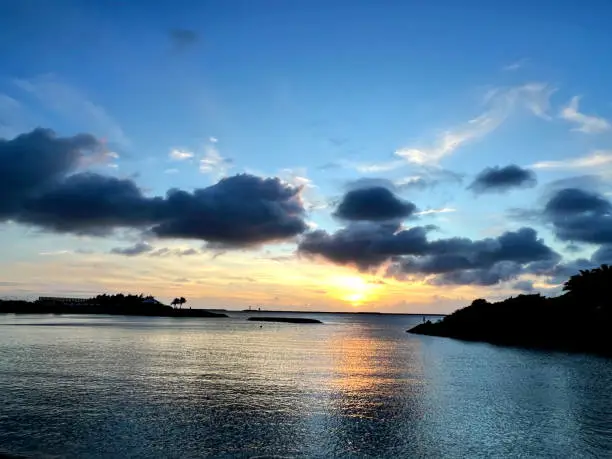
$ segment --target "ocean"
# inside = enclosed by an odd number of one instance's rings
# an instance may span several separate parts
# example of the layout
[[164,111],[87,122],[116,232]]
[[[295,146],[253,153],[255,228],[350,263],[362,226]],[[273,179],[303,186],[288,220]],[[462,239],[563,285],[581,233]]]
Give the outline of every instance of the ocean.
[[39,458],[344,457],[424,458],[537,457],[612,457],[612,360],[591,355],[539,351],[407,334],[405,330],[422,321],[422,315],[294,314],[322,320],[324,325],[248,322],[249,313],[231,313],[230,319],[154,318],[107,316],[0,315],[0,452]]

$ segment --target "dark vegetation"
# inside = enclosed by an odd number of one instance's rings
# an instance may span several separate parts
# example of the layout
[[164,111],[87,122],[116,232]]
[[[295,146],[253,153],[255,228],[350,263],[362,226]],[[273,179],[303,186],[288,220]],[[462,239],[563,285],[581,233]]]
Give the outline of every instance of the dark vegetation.
[[319,320],[310,318],[286,317],[268,317],[263,316],[259,317],[251,317],[246,320],[253,321],[275,322],[296,323],[310,323],[319,324],[323,323]]
[[467,340],[484,341],[499,344],[515,345],[572,351],[581,351],[612,355],[612,269],[606,264],[598,268],[582,271],[565,282],[563,289],[565,293],[559,297],[547,298],[539,294],[521,295],[495,303],[490,303],[483,299],[477,299],[469,306],[454,312],[440,321],[433,323],[429,321],[412,328],[409,332],[418,334],[448,337]]
[[[227,315],[200,309],[181,309],[162,304],[152,296],[119,294],[113,295],[102,294],[78,303],[58,300],[37,300],[33,302],[23,301],[0,301],[0,313],[31,314],[96,314],[142,316],[177,317],[227,317]],[[176,304],[182,304],[186,301],[182,296]]]

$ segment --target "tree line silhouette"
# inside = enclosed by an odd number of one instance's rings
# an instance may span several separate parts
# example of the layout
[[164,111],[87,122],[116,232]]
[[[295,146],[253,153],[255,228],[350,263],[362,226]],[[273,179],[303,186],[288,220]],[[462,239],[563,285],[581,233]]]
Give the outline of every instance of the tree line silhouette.
[[413,333],[503,344],[566,350],[585,351],[612,355],[612,268],[606,264],[596,268],[582,271],[570,277],[563,285],[564,294],[550,298],[537,294],[519,295],[502,301],[491,303],[484,299],[474,300],[470,306],[458,310],[434,323],[428,321],[408,331]]
[[170,317],[228,317],[224,314],[199,309],[191,309],[185,310],[181,307],[188,301],[183,297],[176,298],[171,302],[172,306],[162,304],[151,295],[118,293],[113,295],[103,294],[75,303],[59,298],[45,298],[33,302],[23,301],[0,301],[0,313],[49,314],[97,314]]

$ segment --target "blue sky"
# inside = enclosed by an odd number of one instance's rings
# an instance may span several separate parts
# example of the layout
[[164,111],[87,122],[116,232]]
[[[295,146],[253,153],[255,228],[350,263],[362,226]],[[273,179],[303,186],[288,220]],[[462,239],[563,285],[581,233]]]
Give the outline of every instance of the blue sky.
[[[259,1],[145,2],[9,1],[0,5],[0,136],[8,140],[42,126],[66,137],[89,132],[103,143],[105,153],[86,167],[97,173],[132,180],[148,195],[163,195],[172,187],[189,191],[214,185],[222,178],[240,173],[280,178],[302,189],[308,225],[331,233],[348,224],[331,215],[355,179],[383,179],[399,198],[413,202],[419,210],[417,225],[438,225],[431,238],[463,237],[477,240],[530,226],[566,261],[590,257],[597,243],[572,244],[547,222],[517,218],[516,209],[540,209],[562,178],[604,195],[610,191],[612,156],[612,97],[609,84],[612,68],[606,57],[612,39],[610,2],[547,1],[402,1]],[[232,298],[237,286],[247,292],[254,284],[199,285],[203,277],[243,269],[247,279],[274,278],[267,264],[258,271],[250,261],[255,257],[292,257],[299,240],[275,241],[247,249],[202,250],[179,274],[184,257],[173,259],[174,280],[136,275],[130,285],[92,272],[75,278],[68,268],[96,264],[100,272],[169,270],[148,256],[122,257],[111,250],[143,242],[143,233],[123,229],[103,237],[59,232],[6,220],[0,233],[5,255],[0,265],[0,280],[7,279],[0,294],[22,296],[59,292],[76,294],[141,285],[162,297],[185,291],[201,305],[248,304],[248,296]],[[428,290],[412,305],[397,300],[403,288],[418,290],[410,281],[394,286],[394,294],[376,293],[384,309],[411,310],[416,307],[447,310],[476,294],[499,296],[514,292],[512,285],[525,273],[497,284],[462,290],[442,300]],[[485,168],[512,164],[535,173],[538,184],[477,194],[468,186]],[[312,270],[303,275],[315,286],[319,269],[344,270],[329,276],[362,279],[354,267],[301,257],[287,268]],[[301,300],[288,296],[279,279],[274,295],[257,298],[287,306],[337,307],[332,294]],[[162,244],[154,238],[147,245],[199,250],[207,240],[164,240]],[[67,271],[55,280],[45,281],[45,272],[53,268]],[[530,280],[554,291],[552,279]],[[386,278],[378,268],[366,274]],[[414,186],[432,180],[436,186]]]

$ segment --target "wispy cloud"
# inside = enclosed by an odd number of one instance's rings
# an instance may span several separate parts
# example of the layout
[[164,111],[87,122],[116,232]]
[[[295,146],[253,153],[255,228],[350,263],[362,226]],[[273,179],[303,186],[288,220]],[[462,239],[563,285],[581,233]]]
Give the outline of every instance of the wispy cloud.
[[322,210],[328,207],[327,199],[321,194],[317,186],[308,176],[306,168],[284,168],[278,174],[281,179],[294,186],[302,189],[300,196],[305,208],[310,211]]
[[175,168],[164,169],[164,173],[169,174],[175,174],[179,172],[179,170]]
[[429,215],[434,214],[445,213],[456,212],[456,209],[452,208],[444,207],[445,208],[435,209],[429,209],[415,213],[415,215]]
[[610,129],[611,125],[606,119],[592,115],[587,115],[583,113],[579,112],[579,108],[580,96],[575,96],[570,100],[569,104],[562,109],[559,116],[563,119],[576,125],[578,125],[571,130],[591,134],[600,133]]
[[540,83],[532,83],[516,87],[495,89],[488,92],[485,97],[486,109],[484,113],[462,125],[441,133],[432,146],[425,148],[406,147],[397,150],[395,154],[411,163],[423,165],[434,165],[444,158],[452,154],[459,148],[470,142],[480,139],[498,128],[518,108],[526,109],[536,116],[546,119],[550,119],[548,114],[550,97],[555,90],[546,84]]
[[39,252],[39,254],[37,255],[44,256],[52,256],[65,255],[72,254],[73,252],[69,250],[56,250],[54,251],[47,251]]
[[507,71],[516,71],[522,68],[528,63],[528,59],[526,58],[522,58],[524,59],[520,59],[502,67],[502,70]]
[[150,253],[154,249],[148,242],[142,241],[144,242],[138,242],[132,246],[126,247],[116,247],[111,249],[110,252],[112,254],[127,256],[129,257],[136,256],[146,253]]
[[99,149],[91,154],[81,158],[79,163],[79,167],[84,168],[99,166],[106,166],[110,168],[115,168],[115,169],[119,167],[116,161],[120,158],[119,154],[113,151],[108,150],[105,144],[102,142]]
[[377,162],[363,162],[341,159],[341,160],[330,162],[316,168],[322,170],[328,170],[340,168],[351,169],[363,173],[378,173],[391,171],[405,166],[408,164],[403,160],[399,159]]
[[170,159],[178,161],[182,161],[193,158],[194,157],[194,153],[187,150],[175,148],[170,151],[169,155]]
[[199,169],[201,173],[208,174],[212,174],[217,176],[220,178],[226,176],[228,171],[233,166],[233,159],[223,157],[217,147],[217,139],[213,137],[214,141],[211,140],[209,144],[204,147],[204,155],[199,162]]
[[535,163],[530,167],[537,169],[579,169],[596,167],[600,167],[605,165],[612,164],[612,151],[597,150],[588,155],[580,157],[554,161],[543,161]]
[[48,74],[29,79],[18,79],[14,80],[15,85],[33,96],[46,107],[76,124],[82,125],[86,129],[107,140],[123,146],[129,145],[130,141],[119,124],[108,114],[104,108],[90,100],[82,91],[64,82],[54,75]]
[[19,120],[16,120],[16,115],[20,115],[22,111],[22,106],[20,102],[13,98],[5,94],[0,94],[0,138],[11,138],[17,135],[24,130],[22,124]]

